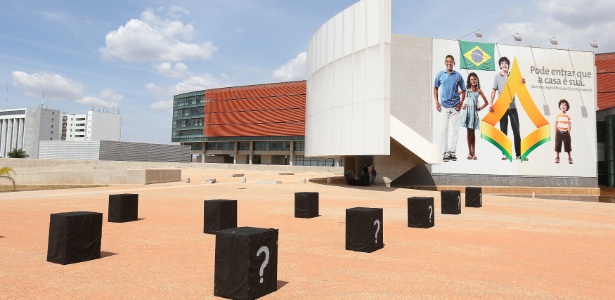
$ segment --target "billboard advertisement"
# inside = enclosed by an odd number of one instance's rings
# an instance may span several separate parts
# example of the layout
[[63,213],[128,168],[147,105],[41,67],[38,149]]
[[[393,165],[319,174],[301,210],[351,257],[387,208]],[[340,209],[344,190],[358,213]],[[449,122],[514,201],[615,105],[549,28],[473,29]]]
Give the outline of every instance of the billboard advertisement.
[[596,177],[596,72],[593,52],[576,51],[433,39],[432,75],[434,92],[432,96],[433,143],[440,144],[443,163],[432,166],[432,173],[447,174],[466,174],[536,176]]

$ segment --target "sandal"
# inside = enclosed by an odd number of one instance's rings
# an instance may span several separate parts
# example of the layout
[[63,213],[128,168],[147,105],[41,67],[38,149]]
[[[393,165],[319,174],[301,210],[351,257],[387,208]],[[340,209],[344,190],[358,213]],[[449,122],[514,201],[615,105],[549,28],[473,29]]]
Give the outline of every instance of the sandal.
[[472,160],[472,155],[468,155],[467,158],[468,160]]
[[477,156],[473,156],[473,160],[477,160]]
[[559,157],[556,157],[555,162],[555,163],[559,163],[560,161]]
[[573,162],[572,158],[569,158],[568,162],[569,160],[569,164],[573,164]]

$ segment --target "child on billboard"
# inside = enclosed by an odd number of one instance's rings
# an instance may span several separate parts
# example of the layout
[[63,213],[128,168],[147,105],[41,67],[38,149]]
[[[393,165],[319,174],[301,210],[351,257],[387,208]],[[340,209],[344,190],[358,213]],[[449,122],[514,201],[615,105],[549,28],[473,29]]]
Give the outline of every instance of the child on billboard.
[[569,164],[573,164],[573,160],[571,157],[571,119],[567,112],[570,108],[567,100],[561,99],[558,104],[560,111],[556,118],[555,125],[555,132],[556,136],[555,143],[555,148],[556,156],[555,163],[560,163],[560,154],[563,143],[564,146],[564,151],[568,153],[568,160]]
[[[468,75],[467,82],[467,89],[465,101],[462,107],[462,110],[460,118],[460,126],[467,129],[467,142],[469,151],[468,160],[477,160],[475,149],[476,140],[475,135],[475,131],[480,129],[480,120],[477,112],[484,108],[489,104],[485,96],[480,88],[480,82],[476,73],[472,72]],[[479,107],[479,95],[483,100],[483,105]]]

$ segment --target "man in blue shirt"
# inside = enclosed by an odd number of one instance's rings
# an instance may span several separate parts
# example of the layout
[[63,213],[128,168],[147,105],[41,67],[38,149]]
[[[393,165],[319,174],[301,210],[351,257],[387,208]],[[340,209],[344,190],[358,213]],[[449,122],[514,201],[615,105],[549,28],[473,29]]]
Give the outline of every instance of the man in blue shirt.
[[[443,161],[447,162],[450,160],[457,161],[456,148],[458,137],[460,109],[465,99],[466,88],[463,77],[457,72],[453,70],[455,63],[453,55],[447,55],[445,59],[445,70],[441,71],[436,75],[434,83],[434,97],[437,111],[440,113],[440,119],[441,139],[443,154]],[[449,130],[451,133],[451,140],[450,145],[448,140]]]

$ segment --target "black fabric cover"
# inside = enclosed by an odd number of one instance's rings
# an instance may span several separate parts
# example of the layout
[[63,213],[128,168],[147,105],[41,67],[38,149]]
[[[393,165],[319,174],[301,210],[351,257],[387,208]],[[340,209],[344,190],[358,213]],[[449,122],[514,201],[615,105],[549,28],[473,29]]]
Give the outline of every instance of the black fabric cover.
[[230,200],[219,199],[215,200],[204,200],[204,233],[214,234],[220,230],[237,227],[237,200]]
[[[235,299],[255,299],[273,292],[277,290],[278,248],[278,229],[267,228],[240,227],[220,230],[216,234],[214,288],[214,296]],[[263,246],[268,248],[269,253],[268,262],[265,266],[267,253],[259,251]],[[259,271],[264,264],[262,277]]]
[[108,222],[123,222],[134,221],[138,219],[138,194],[121,194],[109,195],[108,216]]
[[64,265],[74,263],[96,259],[100,257],[102,230],[102,223],[103,213],[78,211],[76,212],[67,212],[51,214],[50,219],[47,261]]
[[319,213],[319,192],[296,192],[295,195],[295,218],[310,218],[317,217]]
[[434,197],[411,197],[407,199],[408,211],[408,227],[421,228],[429,228],[434,226]]
[[465,206],[468,207],[478,207],[478,208],[482,207],[482,188],[480,187],[466,187],[465,194]]
[[442,190],[441,193],[441,214],[461,214],[461,199],[459,190]]
[[[383,238],[383,208],[376,208],[356,207],[354,208],[346,209],[346,250],[350,250],[370,253],[384,247]],[[377,219],[379,222],[379,226],[375,223]]]

